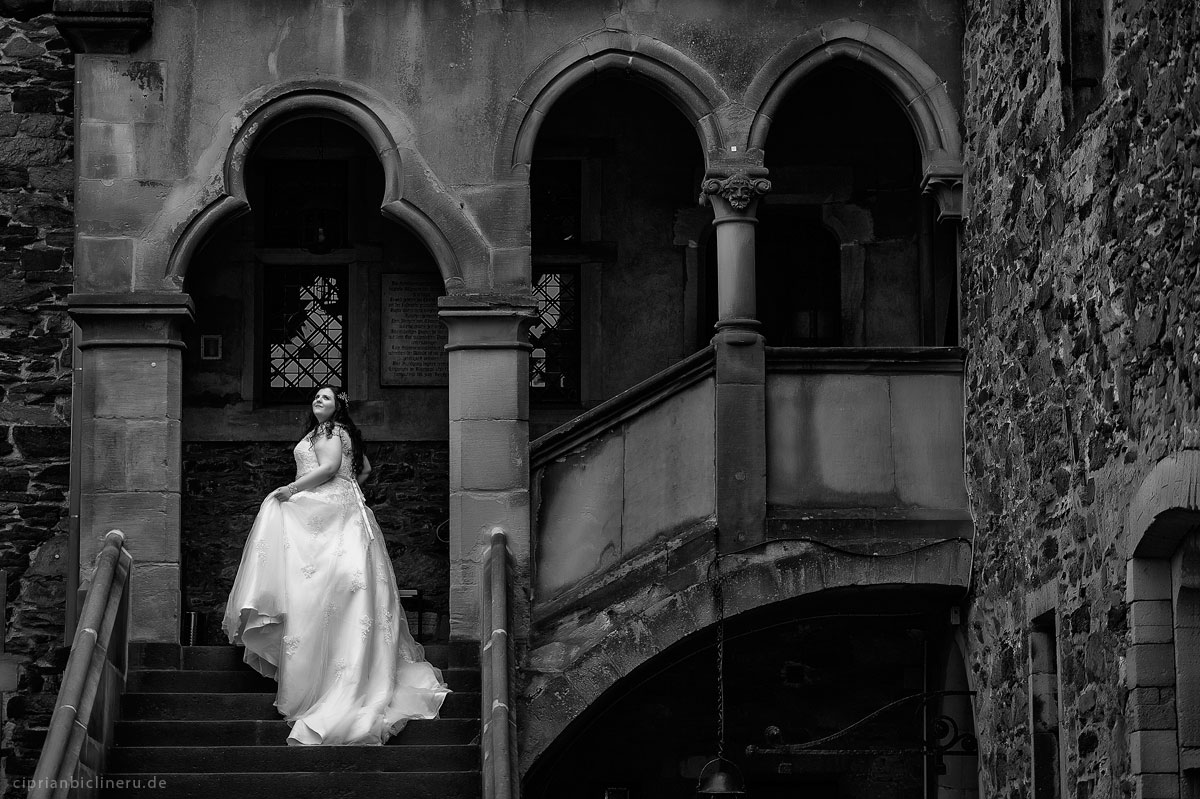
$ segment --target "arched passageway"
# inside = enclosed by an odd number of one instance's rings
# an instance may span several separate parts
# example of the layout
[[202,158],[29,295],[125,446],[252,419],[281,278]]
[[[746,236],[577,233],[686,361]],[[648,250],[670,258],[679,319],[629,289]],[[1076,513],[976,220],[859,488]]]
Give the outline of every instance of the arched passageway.
[[[922,193],[921,145],[908,117],[870,68],[836,59],[804,76],[784,97],[775,111],[765,143],[765,164],[770,173],[772,191],[760,200],[757,213],[756,279],[758,312],[768,346],[940,346],[957,344],[956,287],[953,231],[938,222],[935,201]],[[707,285],[715,279],[715,261],[706,258]],[[715,319],[715,301],[708,300],[704,325]]]
[[707,343],[696,339],[696,239],[710,215],[696,208],[696,196],[703,169],[703,153],[693,125],[661,93],[615,73],[606,73],[560,98],[539,128],[530,175],[532,260],[532,283],[540,314],[532,329],[531,380],[531,432],[534,437],[648,377]]
[[[880,796],[967,796],[939,791],[939,762],[960,758],[957,753],[936,758],[922,750],[930,741],[925,722],[941,713],[954,717],[959,728],[974,733],[970,701],[960,668],[952,659],[954,633],[944,604],[934,597],[885,591],[834,592],[781,603],[728,619],[725,638],[725,754],[740,767],[750,796],[774,799],[799,795],[847,798]],[[694,797],[699,770],[717,751],[718,722],[715,628],[708,628],[671,647],[613,686],[541,756],[527,777],[525,793],[533,799],[566,795]]]
[[387,538],[400,587],[421,590],[428,614],[426,627],[432,634],[447,608],[447,552],[433,531],[448,517],[446,418],[447,384],[446,330],[438,318],[437,299],[446,290],[434,256],[416,235],[379,213],[387,178],[372,145],[357,131],[332,115],[297,115],[256,140],[240,177],[250,212],[215,228],[187,266],[184,288],[196,305],[196,322],[190,334],[183,372],[183,465],[182,534],[184,610],[205,614],[205,640],[218,643],[221,613],[241,555],[241,547],[262,497],[295,474],[291,454],[313,389],[322,382],[346,388],[377,476],[364,487]]

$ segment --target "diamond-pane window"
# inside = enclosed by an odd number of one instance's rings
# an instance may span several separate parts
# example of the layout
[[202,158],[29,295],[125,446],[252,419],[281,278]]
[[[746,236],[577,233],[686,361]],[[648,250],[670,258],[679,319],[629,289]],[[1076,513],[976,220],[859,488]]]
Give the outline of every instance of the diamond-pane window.
[[346,270],[338,267],[289,267],[269,267],[264,274],[264,298],[263,317],[265,322],[266,396],[269,401],[304,402],[315,387],[327,383],[345,386],[346,298]]
[[538,312],[537,319],[529,332],[533,349],[530,358],[530,385],[532,397],[540,401],[578,402],[580,398],[580,378],[581,366],[579,313],[580,306],[578,269],[572,268],[536,269],[533,281],[533,293]]

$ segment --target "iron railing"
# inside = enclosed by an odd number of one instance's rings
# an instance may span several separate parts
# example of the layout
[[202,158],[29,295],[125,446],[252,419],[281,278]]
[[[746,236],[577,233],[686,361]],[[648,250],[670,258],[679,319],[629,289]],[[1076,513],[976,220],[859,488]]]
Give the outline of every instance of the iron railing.
[[117,529],[107,533],[75,632],[61,687],[28,795],[32,799],[45,799],[98,794],[96,777],[102,771],[105,747],[110,739],[128,664],[127,650],[130,622],[129,577],[132,570],[132,557],[124,545],[124,534]]
[[505,532],[496,526],[482,566],[481,585],[482,597],[481,618],[486,626],[481,637],[481,711],[482,725],[481,748],[483,799],[519,799],[520,791],[517,761],[515,718],[511,711],[510,699],[514,659],[510,630],[511,618],[509,604],[510,580],[510,560]]

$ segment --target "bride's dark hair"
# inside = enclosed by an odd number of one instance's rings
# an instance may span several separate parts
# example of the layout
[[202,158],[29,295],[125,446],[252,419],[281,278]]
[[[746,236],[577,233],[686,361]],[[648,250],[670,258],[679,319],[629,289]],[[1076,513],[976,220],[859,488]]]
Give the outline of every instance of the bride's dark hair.
[[[350,416],[344,394],[339,386],[324,384],[316,387],[309,398],[309,406],[305,424],[304,437],[313,436],[322,431],[327,438],[333,435],[334,425],[339,424],[349,433],[352,445],[352,465],[354,475],[361,473],[363,466],[363,449],[364,445],[362,435]],[[327,422],[319,422],[313,413],[311,403],[322,389],[328,389],[333,393],[335,400],[335,411]]]

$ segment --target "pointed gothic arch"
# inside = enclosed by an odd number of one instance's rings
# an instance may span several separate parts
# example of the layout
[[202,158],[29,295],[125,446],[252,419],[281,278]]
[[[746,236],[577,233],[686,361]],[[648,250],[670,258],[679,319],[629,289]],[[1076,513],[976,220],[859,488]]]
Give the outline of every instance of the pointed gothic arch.
[[496,180],[504,180],[528,169],[540,127],[553,105],[567,92],[603,72],[622,71],[658,91],[691,122],[696,131],[707,159],[723,148],[724,135],[715,111],[728,102],[728,97],[711,76],[695,62],[669,45],[645,35],[613,30],[601,30],[577,39],[543,61],[527,79],[509,103],[495,154],[494,167]]
[[869,24],[848,19],[840,19],[823,25],[792,40],[771,58],[757,73],[747,90],[743,103],[755,112],[747,146],[752,149],[762,149],[765,145],[772,121],[790,91],[820,67],[837,60],[863,70],[880,84],[898,103],[911,123],[920,147],[923,188],[936,190],[944,216],[961,216],[962,147],[958,114],[947,92],[945,81],[913,50],[891,34]]

